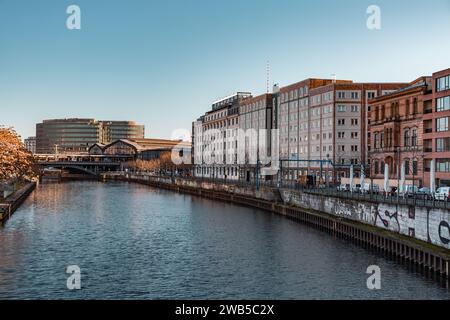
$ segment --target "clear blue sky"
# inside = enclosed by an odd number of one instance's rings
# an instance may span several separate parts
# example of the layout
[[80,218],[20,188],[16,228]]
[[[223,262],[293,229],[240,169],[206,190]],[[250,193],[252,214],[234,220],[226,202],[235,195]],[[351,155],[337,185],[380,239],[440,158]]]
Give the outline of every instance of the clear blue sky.
[[[135,0],[0,0],[0,125],[14,126],[23,137],[34,135],[35,123],[47,118],[86,117],[109,120],[136,120],[146,125],[147,137],[169,137],[175,128],[191,129],[191,122],[208,109],[212,101],[240,90],[247,90],[257,94],[264,93],[266,86],[266,60],[271,64],[271,81],[285,85],[310,77],[330,77],[334,73],[339,78],[361,81],[408,81],[450,66],[450,0],[368,0],[304,0],[171,0],[167,1]],[[366,28],[366,9],[372,3],[381,7],[382,29],[374,32]],[[82,30],[67,30],[66,25],[66,8],[72,4],[80,5]]]

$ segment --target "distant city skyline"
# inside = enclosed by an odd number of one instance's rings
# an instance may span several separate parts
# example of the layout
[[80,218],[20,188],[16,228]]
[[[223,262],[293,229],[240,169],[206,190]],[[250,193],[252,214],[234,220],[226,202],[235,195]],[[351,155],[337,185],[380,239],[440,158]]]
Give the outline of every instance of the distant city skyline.
[[[90,118],[114,120],[133,120],[146,126],[146,136],[157,138],[170,138],[173,131],[180,128],[190,130],[192,121],[211,107],[212,102],[238,91],[250,91],[255,96],[266,92],[266,63],[270,64],[270,87],[275,83],[283,86],[311,77],[349,79],[360,82],[406,82],[448,67],[450,47],[450,1],[381,1],[349,0],[345,2],[281,0],[277,1],[233,0],[220,2],[204,1],[187,2],[119,1],[61,1],[53,0],[38,2],[0,0],[0,88],[0,125],[13,126],[24,139],[35,134],[35,124],[46,119],[75,118]],[[66,8],[73,3],[81,8],[81,30],[67,30],[66,25]],[[366,27],[367,7],[373,4],[381,8],[381,30],[370,30]]]

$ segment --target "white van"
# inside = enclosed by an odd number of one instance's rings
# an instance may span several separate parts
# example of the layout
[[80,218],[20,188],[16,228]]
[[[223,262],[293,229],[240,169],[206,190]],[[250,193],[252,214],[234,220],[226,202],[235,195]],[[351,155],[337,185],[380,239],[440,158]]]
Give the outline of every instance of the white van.
[[[417,186],[413,185],[406,185],[402,187],[404,188],[403,189],[401,193],[400,191],[400,196],[407,197],[412,197],[419,192],[419,188]],[[396,195],[398,192],[398,188],[395,193]]]
[[441,187],[437,189],[434,195],[435,200],[440,200],[445,201],[449,200],[450,187]]

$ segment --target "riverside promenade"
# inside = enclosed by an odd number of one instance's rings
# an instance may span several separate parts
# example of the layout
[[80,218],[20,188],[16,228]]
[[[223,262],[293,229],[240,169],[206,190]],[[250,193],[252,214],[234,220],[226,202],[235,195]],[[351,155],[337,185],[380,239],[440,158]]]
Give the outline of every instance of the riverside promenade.
[[0,200],[0,223],[8,219],[19,207],[27,198],[36,187],[36,182],[28,182],[18,190],[13,193],[14,194],[9,195],[6,199]]

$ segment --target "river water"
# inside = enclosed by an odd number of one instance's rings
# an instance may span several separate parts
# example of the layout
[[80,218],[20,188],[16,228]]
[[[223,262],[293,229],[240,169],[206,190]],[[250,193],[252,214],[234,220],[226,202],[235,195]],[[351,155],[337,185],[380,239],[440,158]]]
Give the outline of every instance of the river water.
[[[90,182],[73,182],[58,184],[42,184],[0,230],[0,299],[321,299],[450,299],[450,290],[445,286],[406,267],[355,245],[350,242],[267,212],[175,193],[135,184]],[[366,268],[371,265],[378,265],[381,271],[381,290],[368,290],[366,283],[367,279]],[[81,290],[68,290],[66,268],[73,265],[79,266],[81,273]]]

